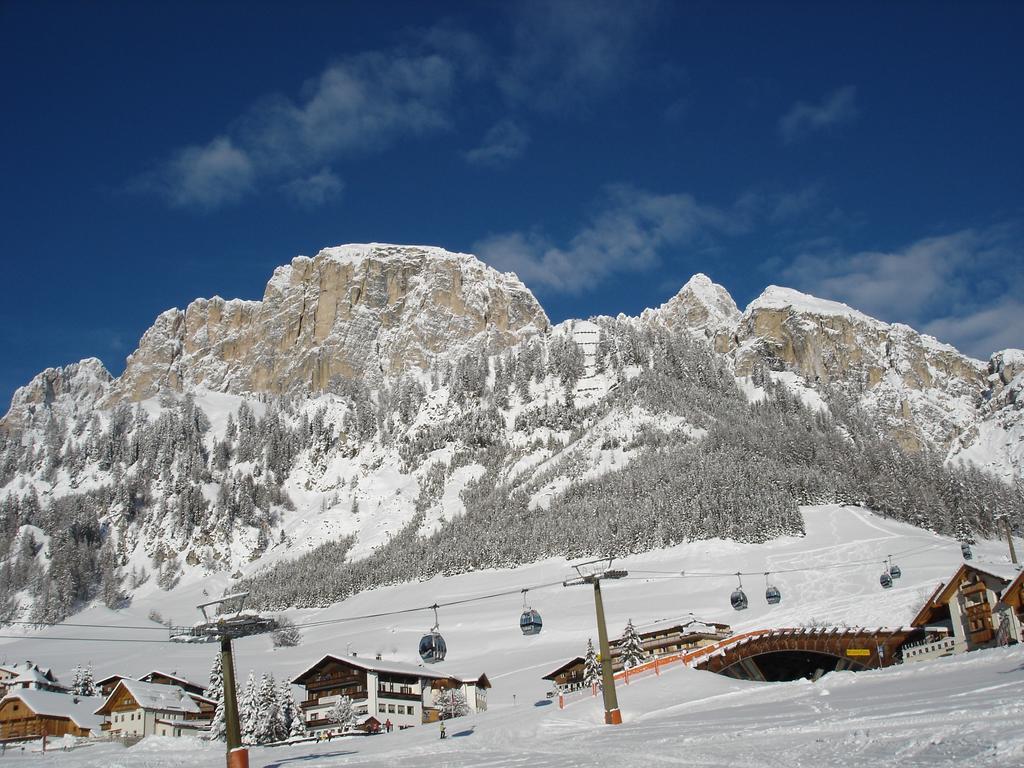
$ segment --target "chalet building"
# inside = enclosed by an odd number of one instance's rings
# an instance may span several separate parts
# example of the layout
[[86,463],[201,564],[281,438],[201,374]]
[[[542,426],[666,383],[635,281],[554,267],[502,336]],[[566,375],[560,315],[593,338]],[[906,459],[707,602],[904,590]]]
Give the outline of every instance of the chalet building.
[[215,710],[215,702],[197,694],[191,693],[176,685],[169,685],[122,679],[115,686],[104,702],[94,713],[105,718],[102,729],[112,735],[121,737],[157,735],[168,736],[179,736],[185,733],[193,733],[207,728]]
[[1021,592],[1024,588],[1021,574],[1013,569],[996,566],[980,567],[964,563],[948,582],[938,586],[912,621],[912,626],[925,630],[925,638],[916,644],[904,647],[902,651],[904,663],[908,663],[990,647],[1022,642]]
[[467,704],[472,712],[481,712],[487,710],[487,694],[491,686],[485,674],[477,677],[455,676],[439,677],[431,680],[429,684],[430,693],[429,704],[424,710],[424,722],[435,722],[440,719],[439,712],[433,705],[438,698],[446,695],[453,691],[461,691]]
[[[1011,610],[1016,618],[1018,626],[1024,627],[1024,570],[1021,570],[1016,577],[1011,583],[1002,593],[1000,602]],[[1018,635],[1017,642],[1024,642],[1024,640]]]
[[308,729],[312,732],[338,730],[340,726],[329,718],[330,710],[343,695],[352,699],[359,720],[367,722],[373,717],[379,724],[390,720],[395,727],[404,728],[438,720],[438,713],[434,705],[435,691],[462,689],[471,711],[485,711],[487,705],[486,692],[491,686],[485,675],[475,677],[436,673],[419,666],[398,662],[328,654],[290,681],[306,688],[306,699],[299,704]]
[[6,693],[16,690],[36,690],[60,693],[67,692],[68,688],[60,684],[51,669],[38,666],[30,661],[21,663],[0,666],[0,688]]
[[14,689],[0,700],[0,740],[36,738],[46,735],[53,737],[68,735],[84,737],[100,734],[102,718],[93,713],[99,700],[93,697],[78,697],[50,691],[30,689]]
[[124,680],[133,680],[164,685],[177,685],[189,693],[201,696],[205,695],[205,686],[176,675],[155,670],[137,678],[119,674],[111,675],[95,682],[96,689],[105,697],[109,696],[119,681]]
[[125,675],[115,674],[94,682],[94,685],[102,697],[107,698],[120,680],[130,680],[135,679]]
[[206,687],[174,674],[170,674],[154,670],[138,678],[139,681],[164,685],[177,685],[190,694],[196,694],[202,697],[205,693]]
[[[720,641],[731,636],[732,632],[730,625],[695,620],[662,622],[647,626],[638,632],[645,652],[653,658],[691,650]],[[577,656],[563,664],[542,678],[553,682],[557,690],[572,691],[583,687],[585,657]],[[621,660],[621,638],[610,641],[613,672],[620,672],[624,666]]]

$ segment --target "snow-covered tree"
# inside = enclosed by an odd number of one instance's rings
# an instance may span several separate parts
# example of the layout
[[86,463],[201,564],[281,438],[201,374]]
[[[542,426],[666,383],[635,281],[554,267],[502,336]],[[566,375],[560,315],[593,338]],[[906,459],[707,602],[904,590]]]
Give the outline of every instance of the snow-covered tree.
[[465,694],[462,688],[453,688],[449,689],[441,689],[433,691],[433,702],[438,711],[441,719],[449,719],[455,717],[461,717],[469,714],[471,710],[466,700]]
[[287,737],[287,731],[282,727],[278,689],[272,675],[264,673],[261,677],[254,699],[255,711],[254,744],[267,744],[282,740]]
[[343,732],[355,723],[356,715],[352,700],[347,696],[342,695],[327,713],[327,719],[341,726]]
[[257,709],[257,684],[254,672],[250,671],[244,690],[238,700],[238,713],[242,744],[252,745],[258,743],[257,736],[259,721],[259,713]]
[[627,669],[637,666],[645,660],[647,654],[643,648],[641,639],[630,618],[625,628],[621,641],[621,658],[625,669]]
[[290,683],[286,679],[280,684],[279,699],[280,703],[279,716],[282,729],[286,737],[300,737],[306,735],[306,727],[302,712],[296,705]]
[[585,686],[602,685],[602,673],[601,666],[597,659],[592,639],[588,639],[587,651],[584,660],[583,682]]
[[278,626],[273,630],[271,634],[274,647],[293,647],[298,645],[301,641],[301,633],[291,620],[283,616],[278,619]]
[[222,655],[218,651],[215,655],[209,678],[209,683],[205,695],[217,703],[210,729],[210,736],[211,740],[226,741],[226,725],[224,707],[224,686],[222,662]]

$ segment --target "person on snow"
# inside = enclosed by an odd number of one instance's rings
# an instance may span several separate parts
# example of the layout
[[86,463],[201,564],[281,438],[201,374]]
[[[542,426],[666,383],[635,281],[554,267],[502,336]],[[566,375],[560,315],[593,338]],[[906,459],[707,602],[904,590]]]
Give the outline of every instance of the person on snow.
[[446,739],[446,731],[445,726],[443,720],[440,724],[440,739]]

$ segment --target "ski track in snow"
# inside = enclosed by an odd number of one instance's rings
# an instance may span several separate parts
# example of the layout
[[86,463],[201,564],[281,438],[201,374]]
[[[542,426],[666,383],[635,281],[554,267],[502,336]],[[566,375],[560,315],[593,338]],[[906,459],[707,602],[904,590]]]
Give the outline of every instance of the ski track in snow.
[[[542,675],[583,650],[588,637],[595,637],[591,589],[557,587],[531,591],[529,601],[544,614],[545,628],[539,637],[523,638],[516,627],[522,601],[519,595],[440,609],[440,622],[450,650],[443,667],[453,672],[486,672],[493,683],[487,713],[447,722],[449,739],[440,742],[436,725],[385,735],[249,750],[252,768],[413,765],[521,767],[726,766],[730,768],[784,766],[1003,767],[1024,765],[1024,647],[998,649],[878,671],[832,673],[815,682],[756,684],[674,666],[617,687],[625,724],[605,727],[600,699],[585,695],[569,699],[564,711],[546,697]],[[629,617],[639,626],[694,613],[699,619],[729,622],[735,630],[825,622],[867,626],[907,624],[927,595],[961,563],[958,542],[856,508],[805,507],[806,537],[786,537],[761,545],[703,540],[615,561],[626,569],[728,573],[805,567],[811,570],[771,576],[784,594],[780,606],[766,606],[759,577],[745,578],[751,608],[738,614],[727,606],[736,576],[686,578],[635,575],[607,585],[604,594],[610,634],[617,636]],[[112,630],[57,627],[0,642],[0,655],[10,660],[33,659],[67,678],[74,664],[91,662],[99,678],[115,672],[140,675],[156,667],[205,681],[216,646],[119,644],[83,641],[45,642],[41,637],[165,637],[164,631],[116,629],[147,624],[145,616],[153,606],[179,623],[193,622],[204,584],[191,584],[167,593],[156,592],[118,613],[94,607],[71,621],[112,625]],[[379,652],[398,661],[415,661],[415,642],[433,621],[430,612],[307,627],[299,647],[273,650],[267,636],[236,642],[236,670],[243,681],[251,668],[291,678],[325,653]],[[327,608],[288,611],[297,623],[341,618],[426,605],[556,581],[571,575],[568,563],[556,558],[516,569],[479,572],[372,590]],[[210,768],[224,765],[222,747],[192,740],[149,737],[133,748],[104,743],[46,755],[8,750],[3,764],[15,766],[50,764],[67,768]],[[877,580],[886,554],[899,552],[904,575],[891,590],[880,590]],[[1005,543],[994,541],[977,543],[974,562],[1006,564]],[[212,594],[224,585],[211,581],[205,584]],[[850,569],[831,566],[864,561]]]

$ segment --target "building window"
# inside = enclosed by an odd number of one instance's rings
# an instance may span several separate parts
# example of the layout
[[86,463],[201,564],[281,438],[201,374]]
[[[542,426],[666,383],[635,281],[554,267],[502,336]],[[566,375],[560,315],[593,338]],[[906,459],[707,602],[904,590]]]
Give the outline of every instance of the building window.
[[395,705],[389,703],[388,708],[388,712],[391,713],[395,713]]
[[386,711],[386,705],[384,704],[379,704],[378,707],[378,712],[381,713],[385,713]]

